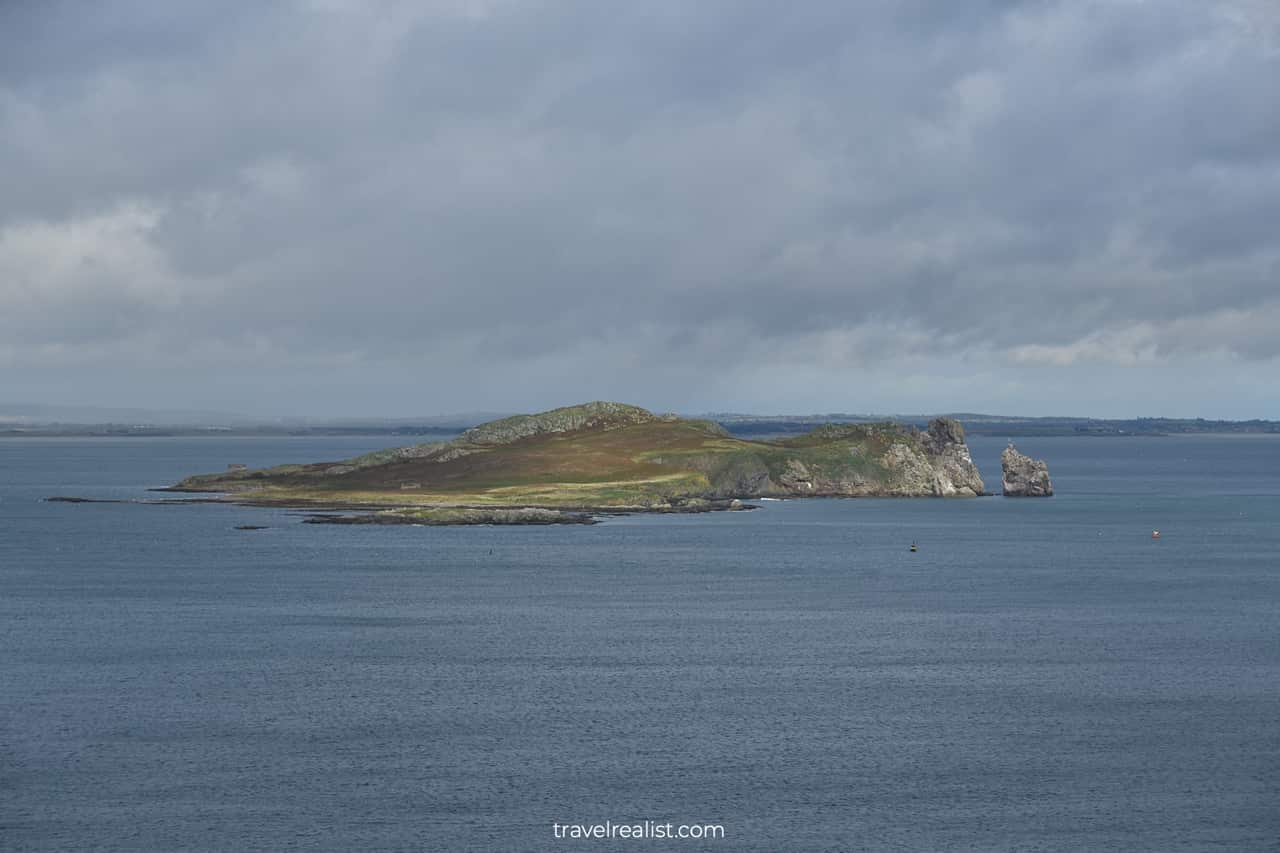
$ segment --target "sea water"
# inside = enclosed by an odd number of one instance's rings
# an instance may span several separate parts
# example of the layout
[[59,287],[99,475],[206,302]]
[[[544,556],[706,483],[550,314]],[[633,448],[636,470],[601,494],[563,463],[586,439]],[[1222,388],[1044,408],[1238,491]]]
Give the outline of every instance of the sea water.
[[[346,457],[397,442],[397,438],[0,439],[0,850],[303,850],[1266,850],[1280,845],[1280,439],[1204,437],[1020,440],[1023,451],[1048,460],[1059,495],[1049,499],[771,501],[755,512],[616,518],[595,526],[434,528],[304,526],[292,511],[224,506],[41,503],[50,494],[132,499],[196,471]],[[723,826],[718,841],[557,840],[552,825],[645,822]],[[999,439],[969,440],[989,487],[999,491]]]

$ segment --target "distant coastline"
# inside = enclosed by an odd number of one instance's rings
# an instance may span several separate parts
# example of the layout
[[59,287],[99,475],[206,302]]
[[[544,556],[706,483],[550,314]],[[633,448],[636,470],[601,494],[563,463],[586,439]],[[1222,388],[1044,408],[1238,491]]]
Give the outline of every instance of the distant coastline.
[[[80,423],[0,421],[0,438],[9,437],[268,437],[399,436],[449,439],[482,422],[484,418],[432,418],[433,423],[416,424],[403,421],[392,423],[372,418],[365,422],[347,420],[341,423],[200,425],[153,423]],[[998,416],[961,413],[942,415],[958,421],[969,435],[1008,437],[1089,436],[1106,437],[1158,437],[1180,435],[1280,435],[1280,421],[1259,419],[1241,420],[1154,418],[1116,419]],[[924,429],[936,415],[867,415],[845,414],[785,415],[766,416],[731,413],[712,413],[695,417],[717,422],[733,435],[746,438],[778,437],[805,434],[820,426],[836,424],[893,423]]]
[[[1280,434],[1280,421],[1256,419],[1238,421],[1200,418],[1190,419],[1166,418],[1104,419],[1076,417],[1036,417],[1002,416],[967,413],[951,413],[944,415],[961,423],[967,434],[1004,437],[1059,436],[1092,436],[1117,437],[1222,434]],[[706,416],[719,422],[732,433],[739,435],[782,435],[805,432],[820,424],[889,421],[922,428],[934,416],[914,415],[864,416],[854,415],[768,416],[720,414]]]
[[300,437],[389,436],[426,437],[443,440],[459,434],[468,427],[380,427],[375,425],[332,427],[282,427],[260,426],[211,427],[154,425],[146,424],[131,425],[117,424],[39,424],[19,427],[10,425],[0,426],[0,438],[99,437]]

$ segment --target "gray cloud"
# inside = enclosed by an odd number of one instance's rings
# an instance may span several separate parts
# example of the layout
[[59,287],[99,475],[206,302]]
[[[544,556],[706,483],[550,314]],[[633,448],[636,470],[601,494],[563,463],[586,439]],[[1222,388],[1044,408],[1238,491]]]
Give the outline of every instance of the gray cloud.
[[241,409],[346,414],[351,406],[391,413],[534,406],[603,395],[672,407],[835,410],[981,408],[1036,412],[1280,415],[1275,407],[1280,311],[1280,100],[1273,96],[1280,59],[1277,16],[1268,2],[813,2],[787,10],[767,2],[608,4],[456,0],[438,3],[114,4],[110,15],[67,2],[0,6],[0,370],[12,396]]

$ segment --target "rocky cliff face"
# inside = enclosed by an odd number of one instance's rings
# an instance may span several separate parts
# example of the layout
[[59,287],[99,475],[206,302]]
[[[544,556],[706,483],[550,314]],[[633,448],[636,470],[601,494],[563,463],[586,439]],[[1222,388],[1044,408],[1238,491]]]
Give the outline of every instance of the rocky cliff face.
[[1027,497],[1048,497],[1054,494],[1046,463],[1042,460],[1033,459],[1019,452],[1011,443],[1002,453],[1002,482],[1004,496]]
[[963,428],[957,421],[947,418],[937,418],[930,423],[927,431],[912,440],[895,441],[881,459],[892,474],[886,494],[907,496],[928,495],[943,497],[970,497],[984,494],[984,484],[966,446]]
[[934,470],[934,494],[945,496],[974,496],[983,494],[984,484],[967,446],[962,425],[956,420],[949,418],[937,418],[931,422],[922,442],[927,457]]
[[827,440],[821,453],[806,453],[802,446],[784,455],[775,476],[756,483],[758,491],[742,491],[746,495],[779,493],[815,496],[904,496],[970,497],[984,494],[984,484],[965,443],[962,425],[952,419],[940,418],[933,421],[925,433],[890,424],[819,428],[813,435]]

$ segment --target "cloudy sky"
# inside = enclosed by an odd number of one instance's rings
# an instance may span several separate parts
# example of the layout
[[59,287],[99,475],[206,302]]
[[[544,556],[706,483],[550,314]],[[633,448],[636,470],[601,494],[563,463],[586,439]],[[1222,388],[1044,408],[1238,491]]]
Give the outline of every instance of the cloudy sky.
[[956,410],[1030,414],[1280,417],[1280,11],[1274,0],[886,0],[566,2],[455,0],[431,2],[162,3],[0,3],[0,401],[227,410],[258,414],[397,415],[537,409],[592,398],[620,399],[666,410],[917,412]]

